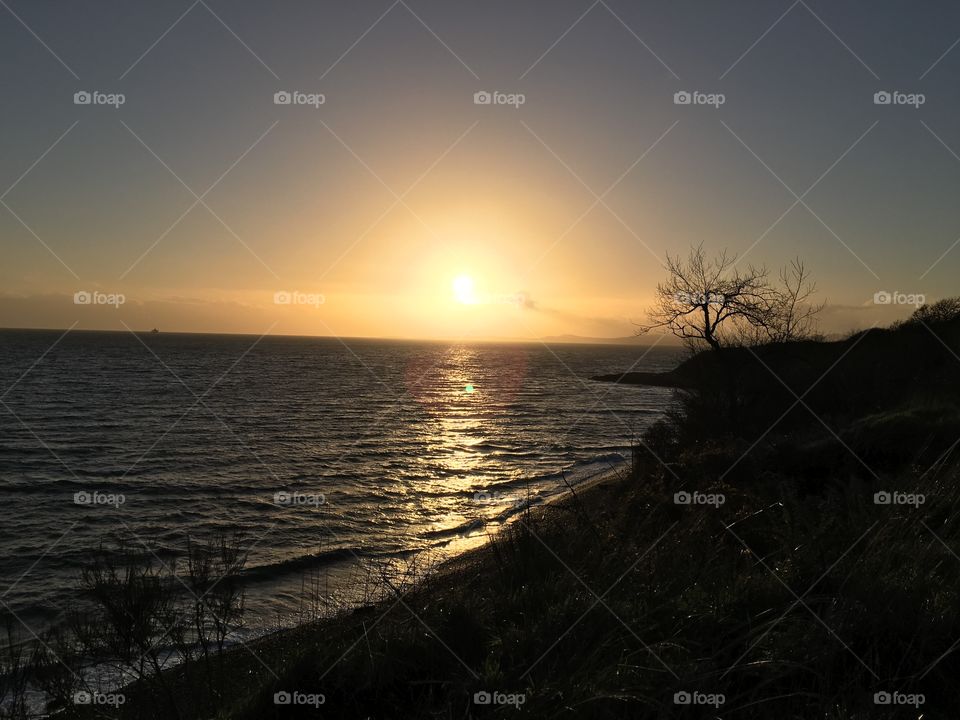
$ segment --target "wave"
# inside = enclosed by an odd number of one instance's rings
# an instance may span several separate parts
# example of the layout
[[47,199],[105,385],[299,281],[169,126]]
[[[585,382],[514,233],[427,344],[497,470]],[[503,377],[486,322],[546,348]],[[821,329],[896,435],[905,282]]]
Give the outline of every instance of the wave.
[[[339,548],[327,551],[296,556],[247,568],[240,577],[250,582],[269,581],[287,575],[347,562],[374,559],[391,559],[404,557],[432,548],[440,547],[459,537],[465,537],[481,531],[491,524],[501,525],[531,507],[542,504],[552,497],[565,491],[565,486],[552,491],[539,490],[532,496],[521,498],[492,515],[469,519],[454,527],[418,533],[415,538],[424,542],[414,547],[372,550],[357,545]],[[586,461],[577,462],[559,471],[538,476],[531,479],[519,479],[495,485],[500,487],[530,483],[541,483],[549,480],[566,478],[569,485],[574,486],[626,462],[620,453],[609,453]]]
[[585,481],[598,474],[622,465],[626,460],[622,454],[615,452],[609,452],[590,459],[576,462],[562,469],[533,476],[523,476],[500,481],[487,486],[486,490],[517,489],[522,489],[553,481],[561,481],[565,484],[576,485]]
[[[177,482],[161,483],[147,483],[132,477],[124,482],[118,482],[107,477],[101,472],[86,475],[90,480],[83,479],[84,473],[77,472],[78,480],[70,479],[44,480],[22,480],[18,482],[4,483],[4,492],[15,492],[29,495],[38,494],[48,494],[56,492],[71,493],[82,490],[155,496],[164,495],[173,499],[186,496],[192,499],[206,499],[223,495],[252,495],[259,496],[270,502],[276,489],[272,484],[268,486],[231,483],[220,485],[215,482],[206,484],[188,484]],[[293,487],[299,484],[291,482],[283,487]]]
[[488,519],[480,517],[468,520],[454,527],[440,530],[428,531],[420,533],[418,537],[429,540],[434,540],[451,539],[468,535],[472,533],[483,529],[488,524]]
[[543,504],[549,499],[566,491],[568,486],[573,487],[626,462],[625,458],[619,453],[610,453],[589,460],[576,463],[562,470],[530,478],[519,478],[494,484],[489,487],[497,492],[502,488],[515,489],[541,484],[547,481],[566,479],[566,484],[553,490],[538,489],[532,495],[520,496],[515,499],[504,497],[498,498],[502,501],[508,501],[509,505],[494,515],[470,519],[452,528],[420,533],[418,537],[429,540],[448,540],[469,535],[480,531],[490,524],[504,524],[516,515],[532,507]]
[[240,575],[241,579],[252,582],[273,580],[292,573],[305,571],[351,561],[361,561],[365,559],[396,558],[410,555],[418,551],[418,548],[372,551],[359,546],[350,546],[322,552],[302,555],[246,568]]

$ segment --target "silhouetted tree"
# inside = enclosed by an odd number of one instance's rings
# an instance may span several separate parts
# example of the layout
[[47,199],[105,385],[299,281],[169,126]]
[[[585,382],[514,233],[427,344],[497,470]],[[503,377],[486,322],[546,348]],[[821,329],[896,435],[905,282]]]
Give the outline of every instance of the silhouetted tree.
[[779,271],[779,284],[771,286],[764,296],[768,305],[757,309],[754,314],[735,319],[737,344],[752,345],[767,342],[784,342],[816,338],[817,315],[823,310],[825,303],[811,303],[811,298],[817,290],[804,263],[797,257]]
[[803,263],[798,258],[779,272],[779,285],[771,281],[766,267],[749,265],[744,269],[736,267],[736,258],[723,251],[714,258],[708,259],[701,244],[691,248],[686,259],[667,254],[666,265],[668,278],[657,285],[655,305],[648,311],[649,323],[640,326],[639,335],[657,328],[663,328],[694,346],[704,343],[715,350],[727,345],[757,344],[763,342],[782,342],[812,337],[817,316],[824,304],[813,305],[808,301],[816,290]]

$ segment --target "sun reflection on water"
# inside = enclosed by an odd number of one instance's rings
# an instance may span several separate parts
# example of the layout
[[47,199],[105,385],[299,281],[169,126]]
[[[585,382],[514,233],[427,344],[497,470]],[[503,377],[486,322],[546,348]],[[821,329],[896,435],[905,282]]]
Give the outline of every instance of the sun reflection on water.
[[418,520],[430,534],[454,529],[494,510],[473,500],[475,493],[485,490],[490,478],[510,475],[510,469],[490,448],[497,447],[503,436],[500,426],[503,409],[514,401],[522,385],[527,365],[526,350],[522,348],[507,348],[492,363],[489,351],[481,353],[477,346],[457,345],[448,347],[441,355],[415,359],[408,365],[406,373],[407,391],[420,405],[423,421],[418,428],[428,441],[428,451],[417,460],[414,487],[409,488],[416,497]]

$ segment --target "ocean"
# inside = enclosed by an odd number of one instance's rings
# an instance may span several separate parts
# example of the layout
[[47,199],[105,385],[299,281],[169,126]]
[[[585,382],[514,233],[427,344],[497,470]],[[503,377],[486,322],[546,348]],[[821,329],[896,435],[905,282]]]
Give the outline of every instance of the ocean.
[[124,541],[162,559],[175,557],[188,540],[238,531],[250,552],[245,573],[249,627],[254,631],[295,622],[304,611],[308,586],[333,606],[361,598],[358,569],[425,551],[449,552],[479,542],[525,503],[542,501],[595,474],[624,462],[632,439],[667,412],[673,398],[669,389],[610,385],[589,380],[592,375],[628,370],[661,371],[674,368],[681,358],[676,348],[605,345],[416,342],[358,339],[0,330],[0,600],[36,632],[56,621],[77,600],[79,572],[99,546]]

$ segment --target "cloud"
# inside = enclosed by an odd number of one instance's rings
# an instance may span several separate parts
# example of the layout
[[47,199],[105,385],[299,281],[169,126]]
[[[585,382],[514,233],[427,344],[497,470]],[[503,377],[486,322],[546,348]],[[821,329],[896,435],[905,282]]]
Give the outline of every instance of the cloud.
[[522,298],[521,307],[527,310],[561,321],[580,332],[600,336],[607,336],[620,337],[631,334],[636,329],[627,319],[604,316],[596,316],[586,315],[563,309],[544,305],[533,298],[529,293],[519,292],[516,296]]

